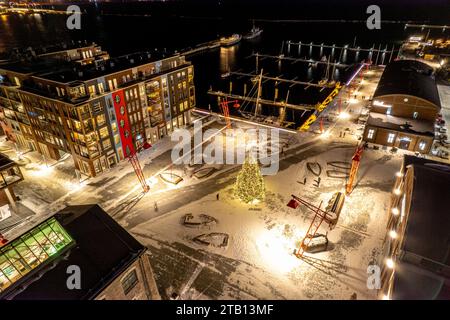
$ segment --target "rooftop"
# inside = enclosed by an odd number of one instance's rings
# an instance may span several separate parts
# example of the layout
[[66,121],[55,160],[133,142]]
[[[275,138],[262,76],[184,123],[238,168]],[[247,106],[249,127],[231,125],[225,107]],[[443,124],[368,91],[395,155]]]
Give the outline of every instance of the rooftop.
[[14,60],[26,57],[39,56],[44,56],[49,54],[53,54],[69,50],[94,47],[98,45],[94,42],[82,41],[73,41],[68,42],[62,42],[49,45],[43,45],[35,47],[18,48],[14,48],[7,52],[5,52],[0,56],[4,59],[8,58]]
[[97,67],[94,65],[90,65],[64,68],[62,71],[50,70],[49,72],[37,74],[36,77],[48,80],[64,83],[69,83],[75,81],[86,81],[110,74],[122,71],[131,68],[157,61],[167,58],[176,56],[156,51],[153,52],[140,52],[112,58]]
[[[49,263],[40,265],[25,275],[21,281],[16,283],[0,294],[0,298],[5,299],[34,300],[39,299],[68,300],[91,299],[98,295],[105,287],[128,267],[145,249],[144,247],[97,205],[83,205],[81,206],[69,206],[53,216],[73,241],[73,245],[66,251],[57,256]],[[71,265],[79,266],[82,274],[80,290],[69,290],[66,285],[67,276],[67,268]],[[38,225],[31,230],[38,230]],[[14,239],[9,242],[14,243]]]
[[367,125],[379,127],[406,133],[417,134],[421,135],[434,136],[434,126],[433,122],[412,119],[383,114],[374,112],[370,112],[369,117],[367,121]]
[[413,170],[414,177],[413,182],[410,209],[402,245],[402,251],[410,253],[419,258],[418,264],[414,264],[401,259],[397,262],[394,281],[393,299],[450,299],[450,277],[444,275],[442,268],[450,266],[450,213],[448,209],[448,203],[444,200],[450,187],[450,166],[436,161],[405,155],[403,167]]
[[387,65],[379,82],[376,90],[373,96],[374,98],[389,95],[398,94],[414,96],[430,102],[440,108],[440,101],[435,80],[433,76],[433,68],[424,63],[414,60],[396,60]]
[[414,179],[414,183],[412,193],[410,212],[406,227],[403,246],[404,250],[437,262],[450,265],[450,213],[447,202],[443,200],[450,189],[450,166],[433,162],[426,162],[422,164],[412,164]]
[[1,153],[0,154],[0,170],[4,170],[12,167],[17,166],[17,164],[7,156]]

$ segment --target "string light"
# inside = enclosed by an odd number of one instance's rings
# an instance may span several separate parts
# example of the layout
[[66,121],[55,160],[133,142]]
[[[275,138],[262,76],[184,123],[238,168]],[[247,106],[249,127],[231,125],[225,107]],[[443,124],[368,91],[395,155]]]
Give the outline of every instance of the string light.
[[254,203],[263,200],[265,195],[265,189],[264,180],[261,174],[259,166],[257,162],[252,157],[247,157],[243,165],[241,170],[238,175],[235,185],[235,195],[242,201],[246,203]]
[[394,261],[390,258],[389,257],[386,261],[386,264],[388,268],[393,269],[395,265]]

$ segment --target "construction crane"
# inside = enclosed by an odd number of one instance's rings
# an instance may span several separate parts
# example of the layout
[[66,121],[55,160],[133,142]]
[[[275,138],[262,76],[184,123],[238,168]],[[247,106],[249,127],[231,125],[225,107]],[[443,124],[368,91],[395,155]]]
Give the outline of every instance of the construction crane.
[[228,101],[227,99],[223,99],[220,101],[220,105],[221,109],[226,121],[226,126],[227,128],[231,128],[231,124],[229,112],[229,107],[227,106],[231,103],[234,103],[233,107],[235,108],[239,108],[240,104],[239,106],[238,100],[236,100]]
[[359,144],[352,158],[352,163],[349,178],[346,187],[346,195],[351,195],[349,194],[353,191],[354,183],[356,179],[361,159],[364,148],[364,144]]
[[127,145],[126,150],[126,154],[128,155],[127,157],[133,167],[135,173],[142,187],[144,193],[148,192],[150,188],[147,184],[146,180],[141,167],[137,154],[134,149],[132,151]]
[[330,225],[330,229],[334,226],[337,220],[333,215],[321,209],[322,201],[318,207],[307,201],[300,198],[294,195],[291,195],[292,197],[287,206],[295,209],[301,204],[311,211],[315,212],[315,215],[307,231],[298,248],[294,251],[294,255],[301,258],[311,242],[317,234],[319,228],[324,221]]

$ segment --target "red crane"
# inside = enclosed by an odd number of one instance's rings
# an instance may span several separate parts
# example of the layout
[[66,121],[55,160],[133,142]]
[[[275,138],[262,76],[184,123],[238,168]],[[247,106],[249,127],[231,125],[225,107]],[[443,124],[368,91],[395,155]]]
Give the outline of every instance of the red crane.
[[147,184],[138,158],[136,153],[133,153],[128,157],[130,162],[132,165],[136,175],[143,189],[144,194],[145,193],[148,192],[150,188]]
[[318,207],[307,201],[300,198],[292,194],[292,198],[288,204],[289,207],[296,209],[301,203],[308,209],[316,213],[315,215],[307,231],[307,232],[302,240],[298,249],[293,252],[298,258],[302,257],[308,246],[317,233],[319,228],[324,221],[330,225],[330,229],[334,225],[335,221],[331,215],[327,212],[321,209],[322,201]]
[[231,128],[231,124],[229,114],[229,109],[228,105],[231,103],[234,103],[233,107],[235,108],[239,108],[240,105],[239,105],[237,100],[227,101],[229,100],[223,99],[225,100],[221,100],[220,105],[226,121],[226,124],[227,128]]
[[352,158],[352,164],[348,181],[346,187],[346,195],[349,195],[353,190],[354,181],[355,181],[359,167],[362,155],[364,149],[364,145],[360,144],[357,148]]
[[129,160],[133,167],[135,173],[143,189],[144,193],[148,192],[150,188],[147,184],[136,152],[133,147],[132,151],[127,145],[126,150],[126,152],[128,160]]

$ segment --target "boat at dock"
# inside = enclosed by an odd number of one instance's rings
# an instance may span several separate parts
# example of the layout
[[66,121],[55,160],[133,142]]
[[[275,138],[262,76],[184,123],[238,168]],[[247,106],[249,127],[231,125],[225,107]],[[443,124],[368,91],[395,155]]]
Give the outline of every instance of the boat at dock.
[[240,42],[242,38],[242,35],[238,34],[233,34],[232,36],[228,37],[224,37],[220,38],[220,45],[225,47],[232,46]]
[[246,40],[250,40],[258,37],[262,34],[263,30],[258,27],[254,27],[256,26],[254,24],[252,28],[248,33],[244,35],[244,39]]

